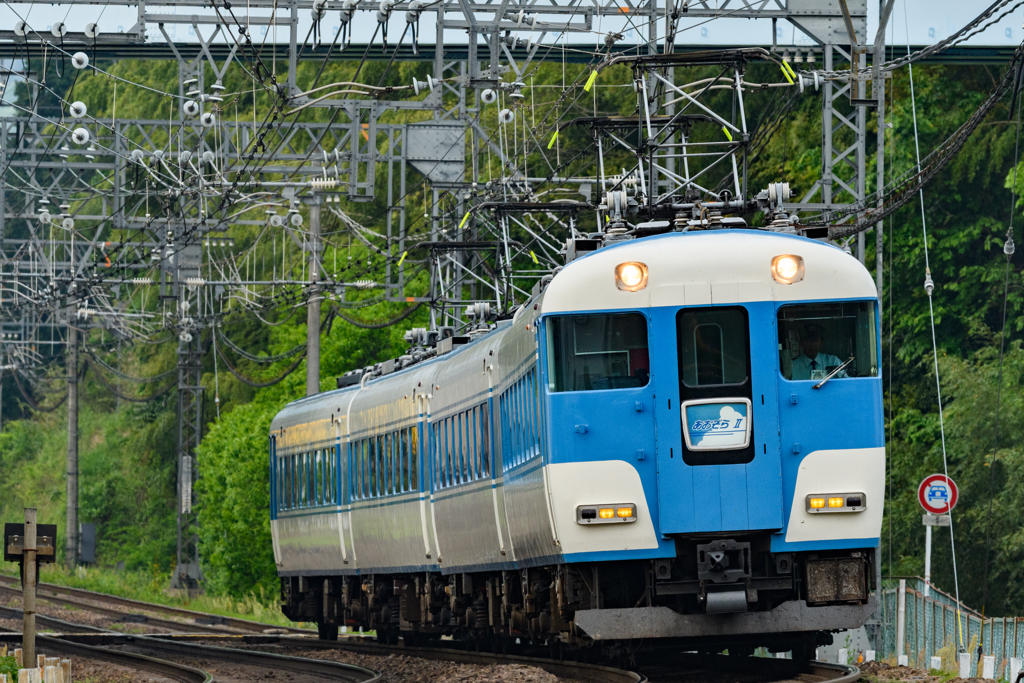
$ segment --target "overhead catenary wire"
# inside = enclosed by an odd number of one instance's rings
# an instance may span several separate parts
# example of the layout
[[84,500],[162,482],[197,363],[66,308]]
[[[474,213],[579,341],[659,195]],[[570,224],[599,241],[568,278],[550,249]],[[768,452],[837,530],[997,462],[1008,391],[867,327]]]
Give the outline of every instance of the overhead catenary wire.
[[[946,482],[950,481],[946,443],[940,372],[938,358],[933,297],[934,285],[930,269],[927,226],[923,187],[918,187],[922,225],[922,240],[925,264],[925,277],[924,286],[928,300],[933,362],[938,412],[943,472]],[[952,510],[948,511],[952,565],[957,616],[956,632],[958,645],[961,653],[965,646],[962,625],[961,607],[956,557],[955,537]],[[921,161],[916,109],[916,98],[913,75],[913,63],[908,63],[916,162],[919,174]],[[909,38],[909,25],[906,12],[906,0],[904,0],[904,16],[908,34],[907,41],[907,52],[910,53]],[[1024,47],[1023,44],[1017,51],[1018,55]]]

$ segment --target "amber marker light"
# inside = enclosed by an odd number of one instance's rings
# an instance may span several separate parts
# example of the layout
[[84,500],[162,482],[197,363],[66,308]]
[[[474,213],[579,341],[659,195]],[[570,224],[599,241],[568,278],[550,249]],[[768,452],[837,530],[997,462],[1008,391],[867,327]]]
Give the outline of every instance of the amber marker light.
[[628,518],[634,516],[633,507],[619,507],[616,511],[617,517],[622,518]]
[[841,497],[830,497],[828,500],[828,506],[831,508],[840,508],[844,506],[844,499]]
[[773,278],[778,282],[782,284],[793,284],[800,281],[804,278],[804,263],[802,257],[795,255],[786,254],[777,256],[772,259],[771,268]]
[[617,289],[633,292],[638,291],[646,287],[648,279],[648,270],[645,264],[637,262],[628,262],[617,265],[615,269],[615,277]]
[[809,504],[811,508],[816,509],[824,508],[825,504],[825,498],[809,498]]
[[612,508],[601,508],[599,511],[599,517],[602,519],[612,519],[615,515],[615,510]]

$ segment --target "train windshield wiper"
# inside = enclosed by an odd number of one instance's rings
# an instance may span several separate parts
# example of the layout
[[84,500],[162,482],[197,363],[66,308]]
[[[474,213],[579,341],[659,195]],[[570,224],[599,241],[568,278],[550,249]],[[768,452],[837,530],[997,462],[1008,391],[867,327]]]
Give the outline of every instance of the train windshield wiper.
[[852,356],[841,365],[837,367],[818,383],[813,386],[813,389],[819,389],[827,382],[834,377],[855,360],[855,356]]

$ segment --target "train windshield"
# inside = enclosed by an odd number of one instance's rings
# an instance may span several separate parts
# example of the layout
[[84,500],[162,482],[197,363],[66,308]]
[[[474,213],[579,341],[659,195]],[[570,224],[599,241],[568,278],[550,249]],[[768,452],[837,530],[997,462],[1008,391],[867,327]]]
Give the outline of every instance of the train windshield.
[[550,319],[548,323],[548,336],[549,390],[554,392],[602,390],[641,387],[648,384],[650,371],[647,325],[646,318],[638,313],[562,316]]
[[783,378],[791,380],[819,380],[831,375],[833,379],[878,376],[877,339],[874,302],[856,302],[819,303],[784,306],[778,312],[780,367]]

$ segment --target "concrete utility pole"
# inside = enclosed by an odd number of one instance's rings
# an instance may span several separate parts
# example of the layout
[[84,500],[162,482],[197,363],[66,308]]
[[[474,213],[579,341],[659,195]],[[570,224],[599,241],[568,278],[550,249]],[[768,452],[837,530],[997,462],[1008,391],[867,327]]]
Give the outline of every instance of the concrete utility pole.
[[33,667],[36,659],[35,650],[35,634],[36,558],[37,528],[36,524],[37,512],[35,508],[25,508],[23,552],[23,574],[22,578],[23,588],[23,663],[26,668]]
[[320,368],[320,324],[321,298],[316,283],[320,278],[319,265],[321,225],[321,205],[319,197],[315,196],[309,208],[310,226],[308,248],[308,277],[311,284],[307,321],[306,389],[306,395],[310,396],[319,393]]
[[77,382],[78,368],[78,337],[76,328],[69,323],[67,340],[68,422],[67,467],[66,495],[67,499],[66,528],[66,548],[65,557],[67,567],[72,570],[77,566],[78,554],[78,482],[79,474],[78,451],[78,386]]

